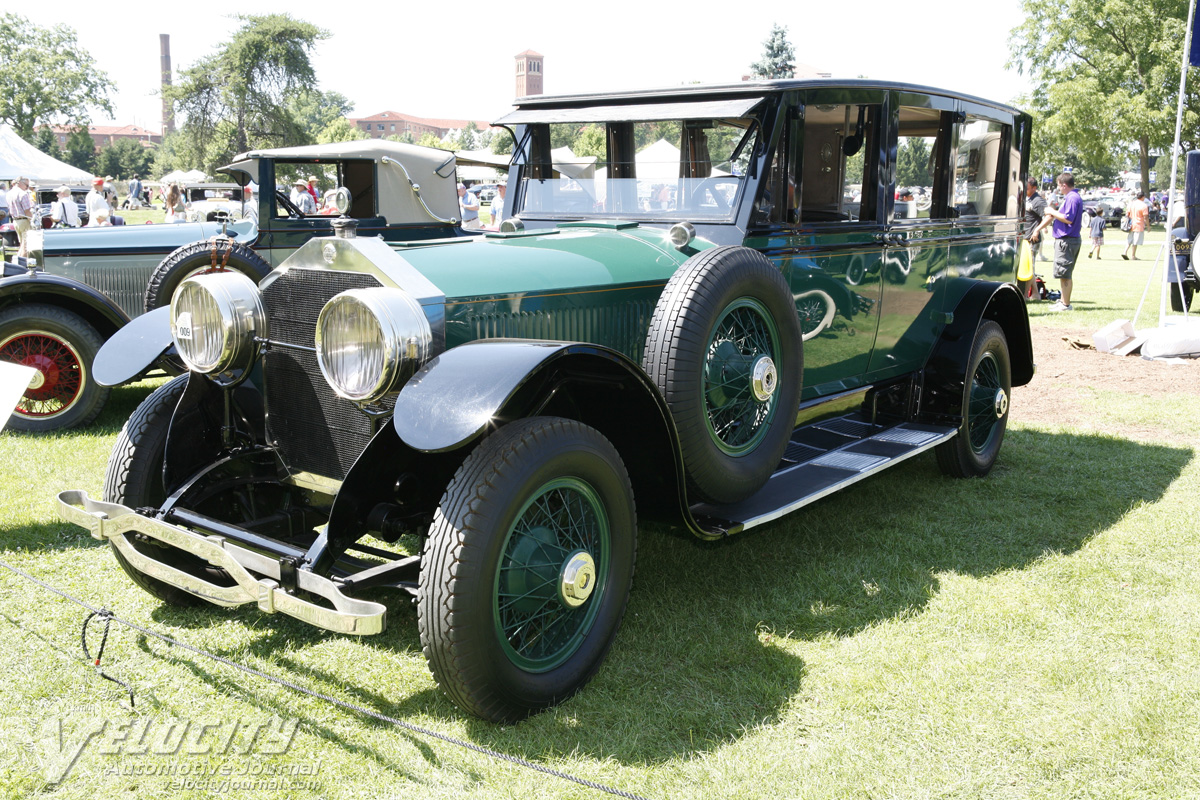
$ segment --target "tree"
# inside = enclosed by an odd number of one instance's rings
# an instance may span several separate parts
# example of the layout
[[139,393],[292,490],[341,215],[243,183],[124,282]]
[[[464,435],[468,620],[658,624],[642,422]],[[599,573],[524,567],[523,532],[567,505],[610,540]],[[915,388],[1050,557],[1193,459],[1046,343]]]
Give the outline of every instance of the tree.
[[230,41],[220,45],[214,53],[183,72],[179,83],[166,91],[186,120],[180,130],[187,141],[177,152],[190,152],[197,160],[191,164],[211,172],[237,154],[258,147],[297,145],[307,143],[305,123],[297,119],[287,101],[298,93],[315,92],[316,78],[309,57],[316,42],[329,37],[327,31],[284,14],[238,15],[243,24]]
[[134,139],[117,139],[114,143],[100,150],[96,157],[95,173],[103,175],[111,175],[121,180],[127,180],[135,174],[148,175],[153,164],[155,154],[153,149]]
[[86,126],[76,125],[68,136],[63,154],[63,160],[71,165],[89,172],[94,172],[96,150],[94,141],[88,131]]
[[360,140],[369,138],[366,132],[353,124],[345,116],[337,118],[325,126],[316,137],[316,143],[322,144]]
[[[305,131],[310,143],[322,143],[321,134],[330,126],[347,117],[354,105],[348,98],[337,92],[322,92],[317,89],[296,94],[288,99],[288,109],[294,119]],[[335,141],[348,141],[347,137]]]
[[111,115],[112,107],[109,98],[109,81],[97,68],[91,56],[77,43],[75,30],[64,25],[42,28],[15,14],[5,13],[0,18],[0,121],[7,123],[26,141],[34,142],[36,126],[69,120],[86,123],[89,119],[89,109],[98,109]]
[[[1033,91],[1022,103],[1036,113],[1044,126],[1045,140],[1058,156],[1034,152],[1034,156],[1061,163],[1069,152],[1099,173],[1109,171],[1123,160],[1129,143],[1135,147],[1144,186],[1148,187],[1151,149],[1169,149],[1174,139],[1174,120],[1187,12],[1187,0],[1109,0],[1101,4],[1069,0],[1065,14],[1061,3],[1050,0],[1023,0],[1026,21],[1012,31],[1013,63],[1032,79]],[[1191,108],[1185,113],[1186,140],[1195,141],[1200,120]],[[1189,80],[1189,97],[1197,90]]]
[[771,79],[792,78],[796,74],[794,65],[795,53],[793,45],[787,40],[787,28],[774,24],[770,35],[767,40],[763,42],[763,57],[750,66],[755,78],[764,79]]
[[62,152],[58,144],[57,138],[54,133],[51,127],[44,125],[37,130],[33,143],[40,151],[56,159],[62,160]]
[[907,137],[898,150],[896,172],[896,185],[911,187],[930,186],[933,182],[929,172],[929,163],[930,149],[925,139],[920,137]]

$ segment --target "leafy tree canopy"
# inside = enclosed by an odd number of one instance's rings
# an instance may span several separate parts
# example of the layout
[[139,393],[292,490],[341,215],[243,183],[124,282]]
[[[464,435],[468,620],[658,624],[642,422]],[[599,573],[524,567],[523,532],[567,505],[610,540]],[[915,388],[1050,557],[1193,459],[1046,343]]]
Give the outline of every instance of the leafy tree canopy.
[[[1032,164],[1062,164],[1069,154],[1073,165],[1097,176],[1116,172],[1128,160],[1130,144],[1135,146],[1144,186],[1149,186],[1149,157],[1151,149],[1170,149],[1174,136],[1175,112],[1187,12],[1187,0],[1067,0],[1065,13],[1063,3],[1050,0],[1023,0],[1026,21],[1012,31],[1013,64],[1031,79],[1031,93],[1021,103],[1037,117],[1041,130],[1035,129]],[[1200,143],[1200,117],[1194,109],[1184,111],[1185,148]],[[1196,93],[1195,80],[1189,80],[1188,96]]]
[[7,12],[0,16],[0,121],[10,124],[23,139],[33,143],[37,126],[69,121],[87,123],[90,108],[112,113],[108,79],[98,71],[92,58],[78,43],[74,29],[64,25],[42,28],[29,22],[26,18]]
[[309,56],[316,43],[330,35],[318,27],[283,14],[238,16],[243,24],[230,41],[220,45],[214,53],[182,72],[180,82],[168,90],[168,96],[186,119],[180,130],[186,141],[176,150],[195,159],[191,164],[210,172],[237,154],[254,148],[307,144],[305,123],[296,117],[288,101],[296,95],[315,91],[316,79]]
[[763,54],[760,60],[751,65],[752,74],[758,79],[773,79],[792,78],[795,74],[795,53],[794,48],[787,38],[787,28],[774,24],[768,39],[763,42]]
[[[348,98],[337,92],[323,92],[316,89],[297,93],[288,98],[287,104],[289,112],[293,118],[303,129],[310,143],[324,143],[320,137],[323,131],[330,126],[347,117],[354,105]],[[343,138],[336,141],[346,141],[350,139]]]
[[96,154],[95,143],[85,126],[76,126],[68,136],[63,153],[63,160],[71,165],[89,172],[95,172],[95,160]]
[[317,143],[324,144],[359,140],[368,138],[367,133],[352,123],[345,116],[340,116],[329,123],[318,133],[315,139]]
[[906,137],[903,141],[897,152],[896,181],[897,186],[918,187],[929,186],[934,182],[929,171],[930,148],[926,140],[920,137]]
[[40,151],[56,159],[61,160],[63,155],[57,139],[52,129],[48,126],[42,126],[37,131],[33,143]]
[[155,154],[153,149],[145,146],[141,142],[130,139],[118,139],[112,144],[100,150],[95,159],[95,173],[102,175],[111,175],[120,180],[128,180],[135,174],[145,176],[149,174],[154,161]]

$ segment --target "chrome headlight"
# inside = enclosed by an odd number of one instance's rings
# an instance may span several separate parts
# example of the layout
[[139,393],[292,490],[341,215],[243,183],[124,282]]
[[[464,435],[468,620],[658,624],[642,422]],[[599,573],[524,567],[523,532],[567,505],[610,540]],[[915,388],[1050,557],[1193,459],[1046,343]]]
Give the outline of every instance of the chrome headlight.
[[259,348],[255,337],[267,337],[267,322],[257,285],[242,272],[228,271],[195,275],[184,280],[174,293],[170,314],[172,337],[180,356],[191,370],[209,375],[222,384],[238,383],[253,364]]
[[429,357],[432,339],[431,328],[422,308],[408,293],[396,288],[348,290],[332,298],[319,313],[315,334],[318,363],[327,381],[338,395],[349,400],[362,403],[374,401],[399,388]]

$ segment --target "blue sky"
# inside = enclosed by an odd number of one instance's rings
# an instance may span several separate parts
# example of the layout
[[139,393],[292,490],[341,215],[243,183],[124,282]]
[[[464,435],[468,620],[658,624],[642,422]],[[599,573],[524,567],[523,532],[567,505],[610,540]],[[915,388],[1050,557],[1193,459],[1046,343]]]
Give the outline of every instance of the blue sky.
[[613,1],[586,5],[532,1],[463,5],[469,12],[452,16],[441,3],[347,4],[293,0],[285,4],[244,0],[233,4],[153,3],[121,13],[92,3],[61,1],[22,6],[17,12],[42,27],[62,23],[75,27],[79,40],[114,85],[115,119],[93,118],[93,123],[160,127],[158,90],[159,33],[170,34],[174,68],[189,66],[231,35],[239,24],[222,5],[250,15],[286,10],[331,32],[313,54],[322,89],[341,92],[355,103],[354,115],[367,116],[387,109],[432,118],[494,119],[506,112],[514,96],[513,56],[529,48],[545,55],[545,93],[550,94],[738,81],[758,58],[773,23],[786,26],[798,60],[840,78],[866,77],[926,84],[1011,103],[1026,89],[1023,77],[1007,69],[1009,31],[1020,22],[1020,0],[995,0],[984,7],[953,1],[792,3],[770,12],[739,4],[713,5],[722,13],[706,15],[689,6]]

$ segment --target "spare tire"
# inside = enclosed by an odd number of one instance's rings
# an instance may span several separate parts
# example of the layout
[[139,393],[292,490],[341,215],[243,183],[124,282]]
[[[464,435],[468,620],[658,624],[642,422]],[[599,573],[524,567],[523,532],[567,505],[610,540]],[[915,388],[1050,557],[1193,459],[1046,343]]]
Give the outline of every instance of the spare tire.
[[272,271],[271,265],[248,246],[223,236],[219,236],[208,240],[199,241],[179,248],[168,255],[154,270],[147,285],[144,304],[146,313],[162,306],[169,305],[174,291],[185,278],[193,274],[209,271],[235,270],[243,273],[257,283]]
[[802,329],[793,296],[780,270],[760,252],[737,245],[711,249],[690,258],[671,277],[660,296],[647,335],[643,366],[663,394],[676,425],[692,500],[730,504],[745,499],[762,487],[779,464],[793,430],[803,379]]

